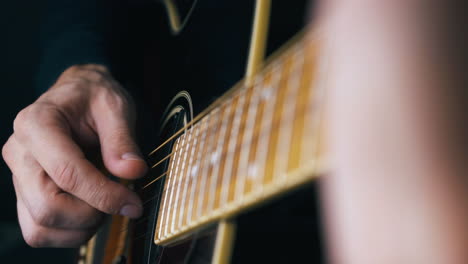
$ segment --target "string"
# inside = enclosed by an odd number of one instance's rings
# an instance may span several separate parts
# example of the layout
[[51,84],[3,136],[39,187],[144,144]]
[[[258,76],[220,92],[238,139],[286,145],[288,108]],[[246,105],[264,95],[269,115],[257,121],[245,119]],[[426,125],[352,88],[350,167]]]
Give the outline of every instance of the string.
[[[148,157],[152,155],[169,143],[176,137],[186,130],[202,118],[208,113],[215,108],[222,104],[226,99],[234,96],[233,94],[242,90],[247,87],[252,88],[249,86],[245,86],[246,79],[242,79],[237,83],[230,89],[217,99],[209,106],[205,110],[200,113],[192,120],[179,130],[172,136],[148,154]],[[265,67],[258,73],[258,77],[264,74],[280,63],[279,61],[288,54],[293,52],[284,52],[289,45],[292,45],[287,43],[284,47],[279,49],[271,55],[269,57],[265,62]],[[304,33],[299,32],[296,39],[296,37],[292,39],[289,43],[293,43],[298,39],[303,36]],[[293,47],[289,50],[295,50]],[[294,45],[299,46],[300,43]]]
[[[208,113],[215,107],[226,101],[220,99],[226,96],[223,96],[214,103],[207,109],[201,113],[193,120],[181,129],[164,143],[154,150],[149,155],[153,154],[157,151],[162,148],[162,146],[168,143],[189,126],[204,117]],[[180,150],[177,147],[174,151],[155,164],[151,167],[152,169],[156,167]],[[154,179],[149,183],[139,190],[140,191],[144,189],[163,178],[168,173],[166,172]],[[146,217],[138,220],[132,225],[137,225],[148,219],[150,217],[154,217],[158,213],[155,209],[154,213],[153,213]],[[270,126],[276,125],[284,117],[278,116],[271,120]],[[308,111],[305,110],[307,104],[298,106],[297,113],[302,113],[306,114]],[[258,96],[262,89],[255,89],[252,95],[251,100],[256,96]],[[156,195],[147,200],[144,202],[143,206],[147,205],[151,201],[158,197],[158,195]],[[219,126],[218,122],[214,122],[216,123],[211,126],[207,124],[205,129],[212,129],[216,126]],[[146,232],[133,239],[133,241],[137,240],[143,237],[150,232]],[[250,86],[245,89],[231,89],[234,91],[253,89],[255,86]],[[254,138],[258,138],[262,134],[255,134],[250,141],[251,142]],[[244,144],[236,144],[235,151]],[[119,232],[121,233],[130,229],[130,227],[123,229]],[[229,114],[229,118],[236,113],[233,111]],[[262,123],[261,128],[263,128],[265,124]],[[182,143],[180,148],[185,147]],[[194,136],[191,142],[195,140]],[[226,154],[224,151],[222,154]],[[227,94],[232,94],[232,92]],[[189,131],[192,133],[194,131]],[[269,131],[265,131],[265,133]]]
[[[136,225],[142,223],[143,221],[149,219],[147,218],[152,217],[157,213],[155,210],[155,213],[143,218],[135,220],[131,220],[136,222],[132,224]],[[307,110],[306,112],[307,105],[300,105],[302,106],[298,107],[297,112],[299,114],[306,114]],[[143,203],[143,206],[147,205],[148,203],[156,198],[158,198],[158,195],[154,195],[156,196],[152,196],[147,200]],[[276,125],[282,119],[277,117],[276,119],[275,117],[273,123],[272,121],[272,126]],[[257,133],[252,137],[252,141],[253,140],[257,138],[262,134],[265,133],[265,132],[261,133]],[[131,228],[129,227],[127,228],[125,228],[119,231],[121,233],[129,230]],[[242,146],[237,146],[236,149],[241,147]],[[148,233],[148,232],[144,234],[142,235],[144,235]]]
[[[211,105],[178,131],[172,136],[151,152],[148,156],[151,156],[178,136],[189,127],[193,125],[208,114],[215,108],[224,103],[226,98],[239,91],[245,91],[255,87],[249,86],[243,86],[243,80],[235,86],[222,96],[215,101]],[[135,220],[130,220],[136,222],[128,224],[127,223],[127,227],[121,230],[119,233],[120,234],[129,230],[132,226],[136,226],[151,217],[155,217],[160,211],[155,210],[146,217],[141,219]],[[152,165],[151,169],[155,168],[174,155],[178,149],[176,149],[165,157]],[[157,177],[137,191],[140,191],[150,186],[161,179],[169,173],[165,172]],[[297,113],[307,114],[309,111],[305,109],[307,105],[301,105],[301,106],[297,108]],[[145,237],[148,233],[152,232],[150,230],[146,229],[148,231],[131,239],[132,242],[140,239]],[[274,127],[281,119],[281,117],[276,117],[272,118],[270,126]],[[143,203],[143,207],[147,206],[149,202],[160,196],[156,195],[151,197]],[[256,135],[251,139],[261,136],[260,134],[264,134],[259,132],[254,134]],[[254,92],[251,98],[257,95],[260,92]],[[242,146],[236,145],[234,151]],[[210,129],[211,126],[208,123],[206,129]],[[265,70],[270,67],[265,67],[264,72]],[[214,127],[219,124],[213,124]],[[235,111],[231,112],[234,114]],[[263,128],[263,125],[260,127]]]
[[[254,85],[244,86],[244,80],[242,80],[238,83],[231,89],[220,97],[207,108],[199,114],[192,120],[180,129],[165,141],[148,154],[149,157],[153,155],[162,148],[180,135],[185,131],[192,128],[199,123],[196,123],[203,118],[209,113],[216,108],[220,106],[224,103],[228,103],[226,99],[237,97],[241,91],[244,91],[252,89],[253,91],[252,97],[258,96],[261,89],[255,89]],[[284,63],[277,62],[269,65],[263,70],[263,74],[268,73],[268,70],[277,72],[278,64],[284,65]],[[164,157],[151,166],[151,169],[153,169],[160,165],[166,160],[174,155],[175,151]],[[228,119],[233,115],[235,115],[235,111],[234,111],[227,116]],[[210,125],[205,129],[209,129],[212,126],[216,126],[217,122],[214,124]],[[258,78],[259,78],[263,75],[259,75]]]
[[170,137],[164,142],[147,155],[151,156],[163,147],[169,143],[183,132],[189,129],[189,127],[190,127],[197,122],[211,111],[220,105],[225,102],[228,97],[234,96],[233,94],[241,90],[244,90],[241,88],[245,88],[245,86],[243,86],[243,81],[242,81],[237,84],[231,89],[216,100],[209,106],[192,120]]
[[[162,165],[164,161],[175,155],[175,154],[179,149],[184,147],[186,145],[184,144],[180,144],[182,145],[178,148],[174,149],[171,153],[167,155],[160,160],[159,160],[153,165],[151,165],[151,169],[154,169],[160,165]],[[151,153],[148,155],[150,155],[158,150],[164,145],[168,143],[172,140],[173,140],[175,135],[180,132],[184,131],[184,130],[187,126],[191,125],[192,121],[183,128],[177,132],[167,140]],[[142,188],[140,190],[144,189],[159,180],[165,175],[168,173],[166,172],[161,175],[158,176],[149,183],[147,184]],[[219,125],[220,120],[217,121],[219,122],[215,122],[211,124],[207,124],[204,129],[206,130],[210,130]],[[233,112],[228,114],[225,118],[231,118],[231,116],[235,115],[235,112]],[[199,121],[199,119],[197,120],[198,116],[193,120],[195,121]],[[257,92],[251,96],[258,95],[258,92]],[[201,118],[205,117],[208,112],[207,113],[201,117]],[[201,124],[197,123],[196,122],[195,126]],[[233,96],[239,96],[239,94],[237,94]],[[191,142],[193,142],[193,138]],[[239,89],[242,90],[244,89]]]
[[[185,144],[180,144],[179,148],[174,149],[171,153],[160,160],[154,164],[151,168],[153,169],[160,165],[166,160],[170,157],[172,157],[174,154],[185,146]],[[155,178],[150,182],[140,189],[135,192],[137,192],[142,190],[150,186],[156,182],[162,179],[169,172],[165,172]],[[250,100],[254,100],[257,96],[261,96],[262,89],[254,89]],[[211,123],[213,124],[207,124],[205,128],[207,130],[212,130],[214,127],[219,126],[219,120],[216,122]],[[281,117],[273,117],[271,125],[275,126],[274,125],[276,124],[280,121]],[[230,113],[229,113],[227,118],[229,118],[233,115],[235,115],[235,111],[234,111]],[[262,124],[260,128],[261,129],[265,127],[263,126],[267,124]],[[239,97],[239,94],[234,95]],[[194,125],[201,125],[198,123]],[[253,87],[249,87],[249,89],[254,87],[252,86]],[[195,139],[193,138],[191,142]]]

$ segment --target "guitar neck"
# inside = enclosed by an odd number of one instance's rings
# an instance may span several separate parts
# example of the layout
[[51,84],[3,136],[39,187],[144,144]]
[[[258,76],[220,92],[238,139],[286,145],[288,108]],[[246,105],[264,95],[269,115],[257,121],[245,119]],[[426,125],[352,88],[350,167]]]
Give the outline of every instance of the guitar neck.
[[322,171],[320,130],[324,74],[321,73],[323,63],[317,63],[319,43],[313,33],[299,35],[272,57],[263,69],[253,77],[251,82],[240,82],[236,89],[231,92],[207,111],[176,140],[171,155],[159,212],[154,241],[159,244],[166,244],[194,229],[220,219],[229,217],[241,211],[273,198],[304,183],[311,181]]

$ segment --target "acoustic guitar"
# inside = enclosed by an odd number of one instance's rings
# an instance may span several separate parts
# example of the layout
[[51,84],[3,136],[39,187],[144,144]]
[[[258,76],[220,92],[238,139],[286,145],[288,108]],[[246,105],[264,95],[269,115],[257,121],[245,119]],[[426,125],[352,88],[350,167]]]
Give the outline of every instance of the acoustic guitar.
[[[144,213],[140,219],[132,220],[119,216],[111,216],[93,238],[80,249],[79,264],[168,263],[317,263],[324,262],[317,192],[317,177],[325,173],[325,164],[323,159],[322,114],[326,77],[326,58],[320,52],[320,32],[309,25],[297,27],[287,32],[296,34],[278,49],[279,39],[270,41],[276,27],[289,24],[284,18],[299,17],[298,21],[306,21],[307,5],[292,7],[293,3],[279,3],[267,0],[244,3],[252,6],[253,18],[242,17],[240,24],[252,24],[249,48],[244,76],[226,92],[214,101],[205,92],[197,97],[211,102],[204,110],[198,111],[193,94],[201,87],[210,85],[208,80],[223,79],[221,74],[208,75],[205,83],[192,83],[193,72],[201,70],[192,64],[184,74],[181,65],[185,58],[175,58],[169,55],[173,47],[164,46],[168,54],[161,55],[163,64],[172,70],[171,84],[161,81],[160,86],[187,86],[181,91],[170,90],[176,95],[168,103],[159,126],[158,145],[148,155],[150,170],[147,176],[127,185],[142,197]],[[164,0],[164,6],[168,14],[171,33],[169,39],[183,43],[186,35],[194,35],[191,24],[196,23],[201,1],[180,1]],[[215,22],[203,32],[219,29],[223,27]],[[291,10],[299,10],[303,14],[282,15]],[[237,31],[229,32],[229,28],[224,28],[224,32],[235,35]],[[212,41],[200,35],[198,41]],[[196,42],[184,50],[196,49]],[[228,60],[218,67],[230,67]],[[211,50],[209,42],[204,49]],[[202,65],[203,60],[195,60]],[[224,40],[229,37],[218,36]],[[226,49],[223,54],[230,55]],[[233,54],[239,51],[233,48]]]

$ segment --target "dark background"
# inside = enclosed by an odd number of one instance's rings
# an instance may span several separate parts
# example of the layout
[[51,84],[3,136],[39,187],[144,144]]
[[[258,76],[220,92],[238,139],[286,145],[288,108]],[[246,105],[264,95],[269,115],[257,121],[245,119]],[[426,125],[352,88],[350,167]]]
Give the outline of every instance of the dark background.
[[[34,87],[39,56],[38,45],[40,15],[41,11],[41,1],[25,0],[27,1],[2,1],[0,5],[0,89],[0,140],[1,146],[5,143],[12,131],[12,123],[17,112],[32,102],[35,97]],[[71,250],[57,249],[33,249],[25,244],[18,225],[16,213],[16,200],[11,179],[11,173],[1,158],[0,165],[0,197],[1,201],[0,226],[0,263],[66,263],[73,253]]]

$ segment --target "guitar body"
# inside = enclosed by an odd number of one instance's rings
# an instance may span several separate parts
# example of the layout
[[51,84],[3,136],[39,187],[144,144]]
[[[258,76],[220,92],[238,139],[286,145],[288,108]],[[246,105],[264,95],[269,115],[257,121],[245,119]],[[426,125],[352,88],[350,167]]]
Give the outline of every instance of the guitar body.
[[[229,151],[229,135],[235,130],[235,109],[241,105],[241,97],[235,95],[240,79],[243,86],[251,86],[256,78],[249,78],[250,57],[252,26],[254,22],[255,1],[165,1],[165,5],[154,6],[148,4],[146,22],[153,24],[154,33],[141,43],[142,50],[146,53],[144,75],[139,86],[143,88],[135,95],[144,125],[142,135],[148,156],[149,165],[153,166],[148,175],[130,185],[140,196],[144,204],[144,215],[139,219],[131,221],[121,216],[110,217],[93,239],[81,249],[79,262],[88,264],[107,263],[318,263],[324,262],[321,241],[321,229],[316,181],[304,180],[290,188],[256,197],[250,202],[234,205],[227,203],[224,208],[218,198],[223,196],[223,182],[226,177],[220,170],[229,171],[229,163],[238,170],[243,158],[235,156],[230,163],[217,157],[216,142],[220,142],[222,153],[243,152],[242,148]],[[265,50],[266,58],[303,29],[310,4],[306,0],[287,4],[278,2],[271,3],[271,13]],[[211,160],[213,164],[205,170],[205,175],[214,175],[216,169],[223,178],[213,182],[213,176],[204,183],[197,183],[197,175],[203,175],[203,159]],[[179,22],[166,18],[173,8],[180,12]],[[226,118],[204,120],[215,111],[224,113]],[[215,190],[213,199],[202,197],[203,191],[208,192],[212,185]],[[224,102],[232,102],[232,106],[215,109]],[[267,112],[269,102],[262,104],[262,112]],[[202,202],[198,205],[190,205],[190,199]],[[211,200],[219,206],[209,210]],[[241,117],[239,132],[249,124],[243,126]],[[251,74],[262,71],[259,65]],[[192,213],[193,206],[193,223],[187,220]],[[199,219],[195,217],[197,210],[201,211]],[[171,210],[177,211],[173,217],[169,216]],[[218,128],[208,129],[219,124]],[[239,139],[245,141],[245,135]],[[147,120],[158,120],[152,123]]]

